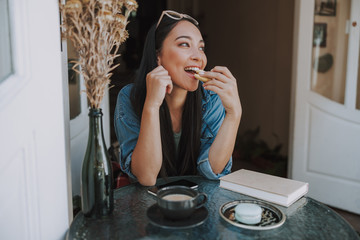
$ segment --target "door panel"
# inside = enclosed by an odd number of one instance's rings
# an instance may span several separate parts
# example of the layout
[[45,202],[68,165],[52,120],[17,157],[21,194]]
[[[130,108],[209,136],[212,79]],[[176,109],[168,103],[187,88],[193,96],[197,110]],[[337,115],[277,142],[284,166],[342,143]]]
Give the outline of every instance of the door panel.
[[[11,161],[2,161],[0,167],[1,171],[0,176],[0,181],[8,184],[3,184],[1,187],[1,192],[8,193],[7,196],[2,198],[1,216],[0,223],[3,226],[10,227],[0,234],[3,237],[7,236],[13,239],[29,239],[27,238],[39,239],[40,234],[39,219],[39,207],[36,201],[38,196],[36,176],[37,172],[34,167],[36,160],[33,153],[35,152],[34,140],[31,135],[30,137],[25,137],[21,144],[18,145],[17,152],[12,158]],[[16,203],[15,214],[14,209],[14,203]],[[23,226],[20,229],[19,226]]]
[[[360,150],[359,146],[360,140],[360,126],[354,123],[350,123],[338,117],[323,111],[315,107],[310,107],[310,115],[309,124],[311,128],[308,135],[309,148],[308,163],[307,171],[345,179],[352,181],[356,181],[359,179],[360,169],[360,160],[359,162]],[[348,138],[353,140],[351,141],[347,141]]]

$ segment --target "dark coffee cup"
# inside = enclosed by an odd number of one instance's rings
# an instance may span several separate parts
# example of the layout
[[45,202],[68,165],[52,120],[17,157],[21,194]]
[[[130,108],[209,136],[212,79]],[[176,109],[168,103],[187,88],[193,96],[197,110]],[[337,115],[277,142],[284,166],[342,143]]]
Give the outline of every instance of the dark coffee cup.
[[191,216],[194,211],[199,208],[203,206],[207,200],[207,195],[204,193],[200,193],[195,190],[185,186],[171,186],[160,189],[157,193],[157,202],[160,209],[163,214],[166,218],[174,220],[183,219]]

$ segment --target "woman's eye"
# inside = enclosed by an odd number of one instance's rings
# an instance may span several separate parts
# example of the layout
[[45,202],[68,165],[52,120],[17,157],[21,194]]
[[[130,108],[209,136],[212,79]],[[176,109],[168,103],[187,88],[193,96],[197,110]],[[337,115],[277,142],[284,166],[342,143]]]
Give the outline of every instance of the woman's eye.
[[188,47],[189,47],[189,44],[187,43],[180,43],[179,46]]
[[205,51],[205,47],[204,46],[199,48],[201,51]]

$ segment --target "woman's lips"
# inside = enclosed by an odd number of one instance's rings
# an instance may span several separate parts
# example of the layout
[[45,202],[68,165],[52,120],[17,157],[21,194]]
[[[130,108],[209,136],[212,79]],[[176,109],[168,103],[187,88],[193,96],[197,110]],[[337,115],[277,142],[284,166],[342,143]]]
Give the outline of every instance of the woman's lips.
[[189,67],[185,67],[184,69],[188,76],[195,80],[196,80],[195,76],[194,75],[199,71],[201,71],[199,67],[197,66],[187,66]]
[[196,79],[194,75],[196,73],[186,72],[187,75],[193,79]]

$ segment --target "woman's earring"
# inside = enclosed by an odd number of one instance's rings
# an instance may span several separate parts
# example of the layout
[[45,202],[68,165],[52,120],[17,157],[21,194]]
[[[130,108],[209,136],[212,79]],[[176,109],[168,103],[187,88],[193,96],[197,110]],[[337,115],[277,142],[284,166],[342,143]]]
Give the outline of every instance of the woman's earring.
[[157,63],[159,67],[161,64],[160,58],[158,56],[157,59]]

